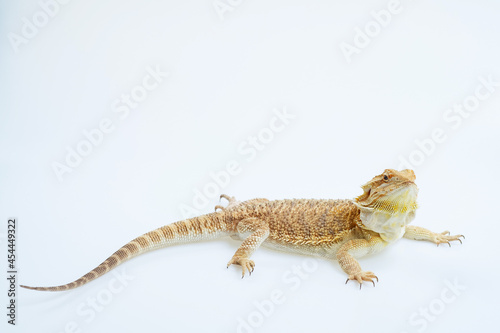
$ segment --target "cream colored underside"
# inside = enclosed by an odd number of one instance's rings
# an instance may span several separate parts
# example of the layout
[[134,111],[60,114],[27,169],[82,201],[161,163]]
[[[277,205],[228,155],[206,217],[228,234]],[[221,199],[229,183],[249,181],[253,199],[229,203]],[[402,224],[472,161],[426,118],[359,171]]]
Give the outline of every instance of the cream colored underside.
[[[354,236],[346,237],[341,242],[331,245],[320,246],[316,245],[314,246],[291,244],[285,244],[272,240],[267,240],[261,245],[263,246],[275,250],[304,255],[324,258],[333,260],[337,260],[336,254],[339,248],[348,241],[357,238]],[[384,242],[378,242],[369,248],[368,252],[367,254],[365,249],[361,249],[361,251],[354,250],[349,252],[356,258],[359,258],[369,254],[373,254],[379,252],[385,248],[389,244]]]
[[379,233],[382,239],[387,242],[393,242],[399,239],[404,235],[406,227],[414,218],[415,214],[414,211],[403,213],[390,214],[382,211],[363,209],[361,211],[360,217],[365,228],[373,231]]
[[[260,246],[275,250],[290,253],[312,256],[332,259],[336,259],[336,254],[337,250],[344,242],[336,244],[332,246],[324,245],[305,245],[281,242],[268,238]],[[247,233],[235,234],[231,235],[232,239],[244,241],[250,234],[248,231]],[[353,237],[346,237],[345,241],[355,238]]]
[[262,245],[264,247],[279,251],[283,251],[288,253],[292,253],[310,256],[326,258],[331,259],[336,259],[336,253],[338,249],[343,243],[334,244],[333,246],[318,246],[291,244],[286,244],[272,240],[267,239]]

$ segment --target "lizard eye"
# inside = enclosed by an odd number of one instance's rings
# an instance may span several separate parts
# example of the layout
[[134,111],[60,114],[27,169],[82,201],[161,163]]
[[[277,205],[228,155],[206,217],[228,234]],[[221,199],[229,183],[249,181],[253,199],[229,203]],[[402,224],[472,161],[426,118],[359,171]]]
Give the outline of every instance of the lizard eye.
[[390,178],[386,175],[383,176],[384,181],[388,181],[389,179]]

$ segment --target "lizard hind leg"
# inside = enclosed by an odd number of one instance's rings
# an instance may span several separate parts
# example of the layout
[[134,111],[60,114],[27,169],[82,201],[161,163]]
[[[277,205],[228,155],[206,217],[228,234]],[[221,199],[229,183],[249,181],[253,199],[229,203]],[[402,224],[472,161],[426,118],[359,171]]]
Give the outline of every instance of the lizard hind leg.
[[242,279],[248,270],[249,276],[253,272],[255,265],[254,261],[250,260],[250,257],[266,239],[269,235],[269,226],[265,221],[255,218],[246,218],[239,222],[236,229],[242,239],[245,235],[249,234],[244,240],[227,265],[227,268],[233,264],[240,265],[242,268]]
[[241,202],[235,199],[235,197],[232,197],[225,194],[221,194],[220,197],[221,200],[223,198],[229,201],[227,207],[223,207],[222,205],[216,205],[215,207],[215,211],[217,211],[217,209],[225,210],[233,207],[236,206],[241,203]]

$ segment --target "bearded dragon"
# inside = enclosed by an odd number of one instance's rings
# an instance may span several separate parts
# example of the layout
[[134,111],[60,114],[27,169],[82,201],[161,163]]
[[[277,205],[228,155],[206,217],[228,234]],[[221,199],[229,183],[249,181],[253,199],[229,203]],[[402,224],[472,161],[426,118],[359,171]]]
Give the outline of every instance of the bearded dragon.
[[124,262],[143,253],[171,245],[218,238],[227,236],[244,241],[226,266],[239,265],[242,270],[242,277],[253,272],[256,263],[249,258],[262,245],[276,249],[301,254],[317,256],[338,261],[342,269],[348,276],[346,283],[351,280],[357,281],[361,287],[364,281],[374,283],[378,278],[374,273],[362,270],[356,258],[379,252],[402,237],[410,239],[428,241],[437,244],[461,241],[462,235],[450,235],[448,231],[435,233],[421,227],[408,225],[415,217],[418,189],[415,183],[415,173],[408,169],[400,171],[387,169],[381,174],[376,176],[361,187],[364,193],[352,200],[320,200],[306,199],[278,200],[272,201],[262,198],[239,202],[233,197],[220,195],[228,201],[227,207],[216,205],[215,212],[166,225],[136,238],[126,244],[91,271],[71,283],[50,287],[38,287],[20,286],[29,289],[44,291],[62,291],[79,287],[103,275]]

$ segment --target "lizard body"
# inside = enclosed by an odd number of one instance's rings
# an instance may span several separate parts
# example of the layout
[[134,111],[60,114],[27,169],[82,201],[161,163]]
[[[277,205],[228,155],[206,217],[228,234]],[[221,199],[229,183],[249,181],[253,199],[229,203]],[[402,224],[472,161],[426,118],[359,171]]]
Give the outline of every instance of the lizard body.
[[221,195],[230,202],[227,207],[215,206],[215,212],[170,224],[147,233],[134,239],[122,247],[94,269],[75,281],[64,285],[49,287],[35,287],[21,286],[29,289],[45,291],[60,291],[72,289],[83,285],[105,274],[120,264],[145,252],[172,245],[229,236],[244,241],[226,266],[235,264],[242,266],[242,276],[253,271],[255,265],[249,256],[262,245],[275,249],[337,260],[348,276],[347,281],[354,280],[362,284],[364,280],[374,284],[375,274],[362,270],[356,258],[377,252],[402,237],[433,242],[439,244],[461,239],[462,235],[449,236],[449,232],[435,233],[423,228],[407,225],[413,220],[417,206],[416,201],[418,189],[414,182],[415,176],[412,170],[399,171],[388,169],[362,186],[363,194],[353,200],[325,200],[303,199],[281,200],[254,199],[243,202],[239,202],[232,197]]

